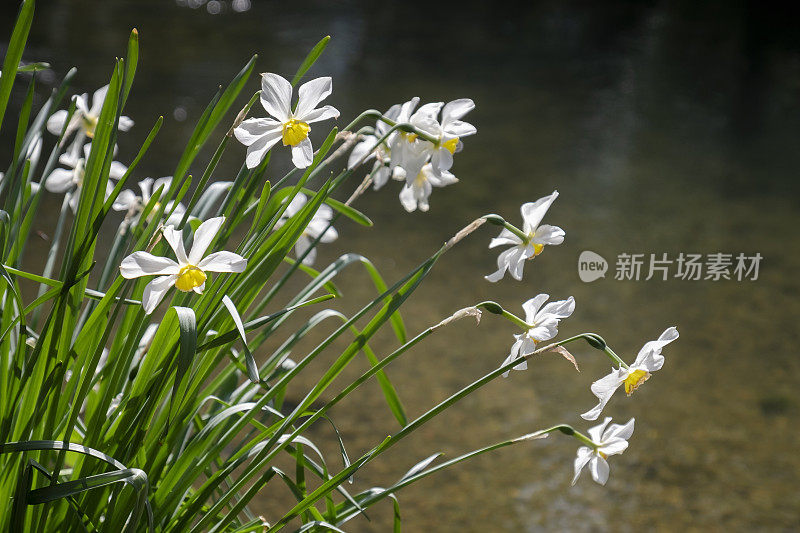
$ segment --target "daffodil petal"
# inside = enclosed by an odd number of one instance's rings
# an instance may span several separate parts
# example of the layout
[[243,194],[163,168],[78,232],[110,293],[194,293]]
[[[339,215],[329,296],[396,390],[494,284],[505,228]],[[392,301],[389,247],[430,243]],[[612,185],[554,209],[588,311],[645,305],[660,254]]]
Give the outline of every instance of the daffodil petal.
[[[298,259],[304,255],[311,245],[311,239],[305,235],[301,235],[298,239],[295,244],[295,254]],[[309,265],[313,264],[316,257],[315,251],[311,249],[303,260],[303,264]]]
[[45,187],[49,192],[58,193],[63,193],[71,189],[74,185],[73,175],[74,177],[74,171],[60,168],[55,168],[45,181]]
[[594,481],[604,486],[609,478],[610,468],[607,461],[602,457],[600,455],[594,454],[589,464],[590,472]]
[[127,279],[131,279],[145,276],[171,274],[177,274],[181,267],[174,261],[165,257],[156,256],[144,251],[137,251],[123,259],[120,265],[120,272],[123,277]]
[[126,211],[134,207],[137,203],[137,197],[135,193],[128,189],[124,189],[126,190],[121,191],[117,198],[112,205],[112,209],[116,211]]
[[199,266],[207,250],[219,231],[225,220],[224,216],[208,219],[200,225],[195,232],[192,247],[188,257],[188,263]]
[[365,139],[355,145],[348,159],[348,169],[354,168],[363,158],[365,162],[375,156],[374,149],[377,143],[377,138],[374,136],[366,136]]
[[660,354],[663,347],[675,340],[679,337],[677,329],[673,326],[664,331],[657,340],[647,342],[639,352],[633,366],[642,368],[650,372],[659,370],[663,367],[664,361],[664,356]]
[[334,107],[329,105],[324,106],[313,110],[304,116],[298,119],[308,123],[312,123],[339,117],[340,115],[339,111]]
[[62,130],[63,130],[69,113],[65,110],[58,110],[49,117],[47,123],[47,130],[51,133],[55,135],[60,135]]
[[167,225],[163,230],[163,235],[175,254],[180,265],[185,265],[190,263],[185,251],[183,240],[182,233],[174,228],[172,225]]
[[279,121],[269,118],[251,118],[242,122],[239,126],[234,129],[234,135],[243,145],[250,146],[266,135],[272,133],[275,135],[275,139],[279,139],[281,134],[282,126]]
[[252,169],[258,166],[263,161],[266,154],[281,138],[282,134],[280,129],[276,129],[265,134],[259,139],[249,146],[247,147],[246,158],[246,165],[248,169]]
[[618,424],[614,424],[605,431],[602,440],[605,441],[615,439],[619,439],[628,440],[634,432],[635,419],[631,418],[628,422],[623,425]]
[[623,453],[628,447],[629,444],[626,440],[618,439],[603,445],[600,449],[601,452],[607,456],[615,455]]
[[99,115],[101,110],[108,91],[110,86],[106,85],[94,91],[92,99],[92,105],[90,111],[91,114],[97,116]]
[[525,203],[521,207],[521,212],[523,220],[523,231],[527,234],[537,228],[547,211],[558,196],[558,192],[554,191],[552,194],[541,198],[534,202]]
[[292,86],[287,80],[278,74],[270,73],[264,73],[262,76],[262,88],[260,100],[266,111],[275,118],[282,122],[288,120],[291,110],[291,104]]
[[511,245],[517,245],[522,243],[521,239],[511,231],[505,228],[501,232],[498,237],[494,238],[490,241],[489,247],[490,249],[498,246]]
[[539,314],[544,315],[550,315],[558,319],[568,318],[574,312],[575,306],[574,298],[571,296],[564,300],[550,302],[541,309]]
[[332,91],[332,81],[331,77],[320,77],[307,82],[301,85],[298,90],[298,103],[296,107],[295,115],[300,120],[308,122],[307,116],[319,103],[330,95]]
[[210,254],[195,265],[203,271],[217,272],[234,273],[241,272],[245,270],[247,264],[247,260],[239,255],[228,251],[221,251]]
[[563,243],[565,236],[565,231],[559,227],[550,225],[541,225],[536,230],[531,240],[536,244],[553,245],[558,245]]
[[571,484],[575,485],[579,477],[582,470],[592,457],[592,451],[589,447],[583,446],[578,449],[576,458],[574,461],[574,476]]
[[134,121],[130,117],[124,116],[120,116],[118,123],[118,129],[121,131],[128,131],[134,126]]
[[451,123],[453,121],[460,119],[469,112],[475,108],[475,105],[472,99],[466,98],[460,98],[462,99],[457,99],[445,104],[442,110],[442,123],[443,125]]
[[128,167],[121,163],[117,161],[112,161],[109,171],[109,178],[113,179],[118,180],[124,176],[128,169]]
[[306,137],[297,145],[292,147],[292,161],[295,166],[300,169],[307,168],[313,161],[313,148],[310,139]]
[[145,313],[149,315],[157,307],[171,287],[174,285],[177,278],[177,274],[173,274],[156,278],[145,286],[142,297],[142,303]]
[[596,420],[599,416],[605,406],[611,398],[616,390],[624,381],[628,374],[625,369],[621,368],[613,371],[609,374],[593,383],[590,388],[592,393],[598,398],[599,402],[595,407],[580,416],[586,420]]

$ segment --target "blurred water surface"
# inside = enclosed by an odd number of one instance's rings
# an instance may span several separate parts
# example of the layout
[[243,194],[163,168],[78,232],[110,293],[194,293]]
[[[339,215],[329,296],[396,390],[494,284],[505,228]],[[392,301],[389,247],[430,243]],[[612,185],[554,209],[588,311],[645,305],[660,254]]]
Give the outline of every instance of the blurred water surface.
[[[518,222],[518,206],[558,189],[561,195],[545,221],[566,228],[567,240],[527,265],[525,281],[484,282],[481,276],[494,270],[495,253],[485,248],[494,231],[480,230],[446,255],[405,309],[408,330],[416,332],[469,304],[491,298],[511,309],[540,292],[577,298],[577,312],[560,328],[564,336],[588,330],[600,332],[630,362],[642,344],[674,324],[682,337],[666,350],[667,365],[632,398],[615,397],[606,411],[620,421],[636,415],[638,423],[628,452],[611,460],[612,475],[605,489],[585,478],[570,488],[575,443],[558,437],[513,447],[428,480],[399,494],[407,531],[800,530],[800,432],[798,329],[800,255],[797,246],[800,145],[800,41],[795,14],[757,3],[619,2],[572,4],[546,0],[519,11],[496,3],[455,8],[441,3],[255,2],[240,14],[221,1],[220,14],[157,0],[40,0],[26,59],[50,61],[57,77],[78,65],[77,90],[91,91],[105,83],[132,27],[140,29],[140,66],[126,113],[138,122],[120,141],[120,159],[129,161],[158,115],[165,114],[165,126],[140,168],[141,177],[170,174],[195,122],[218,85],[227,82],[253,53],[259,53],[258,69],[291,76],[309,48],[326,34],[334,39],[310,75],[334,76],[332,103],[341,110],[343,124],[365,107],[385,108],[416,95],[429,102],[471,96],[478,106],[468,118],[479,130],[458,156],[453,170],[462,183],[433,193],[430,213],[405,214],[397,199],[397,183],[365,196],[358,205],[376,221],[371,231],[343,223],[340,240],[322,250],[320,262],[352,250],[372,258],[388,279],[397,279],[468,222],[489,211]],[[560,422],[588,427],[577,415],[595,404],[587,386],[609,370],[607,362],[583,346],[574,348],[582,373],[557,357],[540,359],[527,371],[490,385],[411,437],[355,480],[358,488],[390,483],[418,460],[440,450],[450,456]],[[388,369],[412,417],[472,380],[496,367],[506,356],[514,329],[488,316],[478,328],[465,320],[436,335]],[[757,281],[614,281],[614,259],[620,253],[760,253],[764,258]],[[354,457],[397,429],[372,383],[333,414]],[[613,262],[607,278],[586,285],[577,278],[577,255],[588,248]],[[348,531],[385,531],[392,514],[388,502],[348,525]],[[342,281],[351,308],[373,295],[361,272],[352,271]],[[292,500],[276,485],[253,507],[269,519]],[[238,170],[245,150],[230,147],[216,177],[221,179]],[[9,8],[0,18],[1,35],[9,35],[14,13]],[[388,354],[394,344],[389,334],[373,347]],[[40,223],[46,232],[52,223],[45,213]],[[320,427],[318,439],[332,437]]]

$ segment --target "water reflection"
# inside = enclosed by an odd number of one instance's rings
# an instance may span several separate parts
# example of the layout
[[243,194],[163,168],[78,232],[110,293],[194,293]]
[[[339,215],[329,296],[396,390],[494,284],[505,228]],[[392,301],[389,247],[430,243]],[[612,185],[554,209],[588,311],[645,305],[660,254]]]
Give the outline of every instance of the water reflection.
[[[528,265],[526,282],[482,283],[481,276],[493,270],[494,255],[487,252],[488,233],[478,234],[448,254],[407,309],[408,329],[418,331],[463,306],[491,297],[513,308],[545,288],[555,299],[575,295],[577,311],[561,328],[565,335],[596,328],[632,360],[642,343],[674,323],[683,335],[667,352],[667,365],[630,400],[615,398],[615,418],[638,417],[631,449],[614,461],[607,488],[584,481],[570,489],[573,443],[540,441],[476,461],[401,494],[404,523],[409,531],[491,531],[798,528],[798,422],[796,345],[800,257],[792,243],[796,241],[800,124],[800,52],[792,14],[754,4],[614,3],[577,7],[550,0],[518,12],[490,3],[454,11],[440,4],[328,2],[253,2],[248,13],[218,16],[161,1],[40,1],[28,59],[47,59],[60,76],[72,65],[79,65],[78,91],[102,85],[132,26],[139,27],[143,53],[128,111],[138,122],[120,153],[132,155],[153,120],[164,112],[168,120],[141,169],[143,175],[169,175],[181,146],[217,85],[229,79],[252,52],[260,54],[259,68],[290,76],[307,50],[325,34],[335,38],[311,75],[334,75],[334,101],[345,119],[365,107],[383,108],[418,94],[428,101],[471,96],[478,106],[468,119],[479,127],[453,169],[462,183],[433,195],[430,213],[406,216],[390,186],[360,201],[378,227],[371,232],[343,224],[340,242],[370,257],[390,279],[402,275],[468,221],[490,210],[516,218],[519,204],[558,189],[562,195],[548,217],[567,230],[567,240]],[[606,362],[578,349],[581,375],[554,357],[492,385],[392,452],[389,462],[371,465],[357,484],[385,484],[436,449],[454,454],[559,421],[582,424],[576,414],[595,404],[587,385],[608,370]],[[513,330],[488,319],[478,329],[464,321],[389,368],[412,415],[504,360]],[[585,286],[574,268],[580,251],[588,249],[610,258],[620,253],[741,252],[765,256],[757,282],[616,282],[610,277]],[[334,414],[354,456],[395,429],[373,386]],[[392,510],[379,508],[347,530],[381,532]],[[219,177],[230,175],[240,164],[245,150],[225,154]],[[265,515],[289,500],[277,487],[263,501]],[[372,293],[353,286],[347,297],[364,299]],[[362,275],[347,272],[343,285],[359,285]],[[325,249],[320,260],[335,258],[336,250]],[[388,334],[381,345],[384,353],[394,344]],[[2,20],[4,36],[12,23]]]

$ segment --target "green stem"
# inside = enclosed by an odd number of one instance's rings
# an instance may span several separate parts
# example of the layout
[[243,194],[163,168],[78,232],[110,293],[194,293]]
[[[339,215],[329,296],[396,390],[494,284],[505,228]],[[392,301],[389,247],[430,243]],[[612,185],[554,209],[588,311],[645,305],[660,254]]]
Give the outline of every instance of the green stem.
[[475,305],[476,308],[483,308],[491,313],[499,315],[505,318],[521,328],[524,331],[528,331],[532,326],[522,319],[510,312],[506,310],[500,305],[493,301],[484,301]]
[[[404,427],[394,435],[387,438],[379,445],[366,453],[360,458],[309,495],[301,501],[267,531],[278,531],[292,519],[354,473],[358,469],[375,458],[427,422],[455,403],[507,372],[524,360],[541,353],[550,347],[566,344],[582,338],[591,338],[600,337],[593,334],[581,334],[539,349],[504,365],[468,385],[438,404]],[[333,400],[324,406],[314,415],[297,429],[286,441],[289,442],[302,432],[307,426],[353,389],[349,387]],[[552,431],[558,430],[571,435],[592,448],[597,448],[596,444],[587,437],[568,426],[555,426]],[[357,382],[361,382],[381,369],[399,355],[391,354],[364,374]],[[407,344],[415,343],[435,329],[430,327]],[[405,350],[411,346],[404,345]]]
[[395,129],[399,129],[402,131],[415,134],[421,138],[438,146],[441,140],[425,132],[418,129],[409,123],[399,123],[386,117],[381,112],[371,109],[363,112],[352,121],[343,131],[350,131],[361,121],[367,118],[373,118],[383,122]]
[[527,244],[530,240],[530,236],[512,224],[508,222],[501,216],[494,214],[491,214],[480,217],[495,225],[501,226],[507,229],[519,238],[523,244]]

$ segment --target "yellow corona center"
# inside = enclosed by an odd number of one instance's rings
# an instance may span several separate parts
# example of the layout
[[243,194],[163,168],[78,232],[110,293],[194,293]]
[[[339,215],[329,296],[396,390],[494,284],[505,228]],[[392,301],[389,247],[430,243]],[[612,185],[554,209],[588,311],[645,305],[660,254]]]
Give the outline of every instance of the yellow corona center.
[[202,285],[206,281],[207,277],[203,271],[194,265],[186,265],[180,269],[177,280],[175,282],[176,288],[184,292],[192,291],[193,289]]
[[301,142],[307,138],[311,127],[306,123],[292,118],[283,124],[282,134],[283,146],[296,146]]
[[544,248],[544,244],[533,243],[531,242],[533,238],[533,233],[529,233],[531,234],[528,234],[528,239],[527,244],[530,244],[534,249],[534,254],[530,257],[527,259],[529,260],[537,256],[542,252]]
[[82,119],[82,123],[85,133],[89,138],[93,138],[96,127],[98,121],[97,117],[89,115],[83,115]]
[[630,373],[624,381],[624,385],[625,391],[627,395],[631,395],[635,390],[650,377],[650,373],[644,370],[639,369]]
[[455,154],[456,150],[458,146],[459,138],[455,138],[451,139],[443,143],[442,142],[442,146],[448,150],[451,154]]

